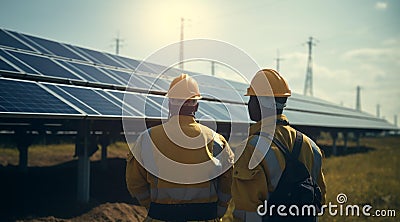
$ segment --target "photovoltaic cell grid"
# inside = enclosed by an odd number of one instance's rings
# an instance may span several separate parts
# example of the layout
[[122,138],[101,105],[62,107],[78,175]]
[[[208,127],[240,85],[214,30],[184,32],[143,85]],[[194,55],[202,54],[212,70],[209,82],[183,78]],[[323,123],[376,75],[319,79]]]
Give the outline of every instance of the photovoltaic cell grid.
[[[161,91],[165,92],[168,90],[170,79],[159,78],[149,75],[132,75],[134,69],[139,65],[139,61],[75,46],[63,44],[57,42],[15,32],[1,30],[4,41],[15,42],[11,47],[24,49],[30,51],[34,49],[39,52],[46,55],[55,55],[69,59],[69,60],[45,57],[46,56],[8,50],[2,52],[3,58],[15,65],[26,73],[33,74],[37,74],[45,76],[89,82],[126,86],[131,78],[130,87],[145,90]],[[223,100],[232,100],[232,89],[221,90],[216,87],[211,87],[199,80],[202,90],[206,97],[213,99],[218,97]],[[165,67],[155,64],[145,63],[140,66],[140,70],[145,73],[158,73],[167,69]],[[131,71],[124,71],[90,64],[87,62],[120,68]],[[3,60],[2,64],[5,70],[17,71],[8,65]],[[172,69],[168,69],[167,73],[178,73],[178,70]],[[84,63],[70,61],[70,59],[80,60]],[[29,48],[24,44],[31,45]],[[243,99],[238,99],[237,102]]]
[[15,48],[19,49],[32,51],[32,49],[28,47],[28,46],[24,44],[20,41],[11,36],[10,34],[6,33],[6,31],[2,29],[0,29],[0,45],[8,47]]
[[37,84],[33,82],[17,81],[12,80],[0,79],[0,112],[17,113],[34,113],[41,114],[39,113],[66,114],[79,114],[79,112],[74,109],[46,91]]

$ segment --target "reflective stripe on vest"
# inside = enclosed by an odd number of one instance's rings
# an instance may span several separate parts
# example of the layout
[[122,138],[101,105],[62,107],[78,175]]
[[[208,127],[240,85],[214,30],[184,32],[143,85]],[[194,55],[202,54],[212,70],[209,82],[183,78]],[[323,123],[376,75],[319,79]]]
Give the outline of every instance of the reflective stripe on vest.
[[[269,177],[272,187],[273,191],[276,187],[282,174],[283,170],[280,166],[279,162],[276,156],[274,151],[272,149],[268,149],[267,153],[264,158],[266,164],[269,172],[270,178]],[[249,143],[257,149],[259,149],[256,147],[260,147],[270,146],[270,145],[267,141],[267,139],[262,136],[255,135],[249,142]],[[265,139],[259,139],[260,137]]]
[[[148,167],[153,171],[150,171],[156,173],[158,172],[158,168],[155,163],[154,153],[153,150],[155,146],[154,145],[150,136],[151,130],[152,129],[148,129],[141,134],[141,150],[140,152],[143,163],[146,167]],[[150,193],[151,200],[156,200],[158,197],[158,190],[156,189],[152,189],[151,188]],[[153,182],[156,187],[157,187],[158,183],[158,178],[154,176],[153,177]]]
[[320,152],[318,147],[314,141],[307,137],[306,137],[310,142],[312,146],[312,147],[314,162],[312,169],[311,175],[314,180],[314,181],[318,181],[319,171],[321,170],[322,164],[322,156]]

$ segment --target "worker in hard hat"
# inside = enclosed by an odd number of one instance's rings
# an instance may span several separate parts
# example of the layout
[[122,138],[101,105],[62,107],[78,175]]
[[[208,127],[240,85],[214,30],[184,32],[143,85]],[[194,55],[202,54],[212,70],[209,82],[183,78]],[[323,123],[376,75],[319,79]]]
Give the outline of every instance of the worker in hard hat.
[[[234,203],[234,207],[233,216],[236,221],[249,221],[254,222],[263,220],[258,211],[260,206],[264,206],[265,202],[274,191],[277,186],[285,166],[285,157],[279,148],[272,141],[273,137],[291,152],[297,135],[296,130],[289,125],[289,121],[286,116],[282,114],[288,98],[292,95],[286,80],[277,72],[271,69],[264,69],[257,72],[251,82],[251,86],[247,90],[246,96],[250,96],[248,104],[248,109],[250,117],[256,123],[251,126],[249,130],[249,136],[245,143],[245,147],[243,153],[235,164],[233,175],[232,190],[232,199]],[[310,175],[321,190],[321,205],[325,200],[326,189],[322,167],[322,153],[316,143],[307,136],[303,135],[299,137],[301,143],[298,147],[299,151],[298,159],[307,169]],[[264,148],[261,146],[268,146],[256,166],[251,166],[251,160],[252,156],[261,153],[257,150]],[[271,131],[276,123],[276,127],[270,134],[269,138],[266,132]]]
[[[148,214],[146,221],[218,221],[224,214],[230,198],[232,175],[233,153],[224,137],[207,127],[196,122],[195,114],[199,106],[198,100],[202,98],[200,94],[197,82],[186,74],[182,74],[173,80],[166,96],[169,101],[169,119],[163,124],[150,128],[139,136],[132,151],[127,157],[126,178],[127,187],[131,195],[137,199],[141,205],[147,208]],[[202,164],[200,168],[195,166]]]

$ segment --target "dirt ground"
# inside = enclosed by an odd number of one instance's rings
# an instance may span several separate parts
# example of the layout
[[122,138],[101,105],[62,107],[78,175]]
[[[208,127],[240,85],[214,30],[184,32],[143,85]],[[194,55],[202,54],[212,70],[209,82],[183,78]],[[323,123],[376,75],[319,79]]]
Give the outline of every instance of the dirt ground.
[[77,185],[76,176],[77,175],[76,160],[57,165],[44,167],[30,167],[26,173],[19,171],[18,167],[11,165],[5,166],[0,166],[0,210],[0,221],[135,221],[142,221],[146,214],[146,210],[142,207],[138,207],[135,199],[131,198],[126,188],[125,181],[125,159],[119,158],[108,159],[108,169],[103,169],[99,160],[91,163],[90,204],[82,206],[76,204],[76,189]]
[[106,203],[98,206],[94,208],[88,212],[80,216],[70,219],[62,219],[54,217],[55,216],[44,217],[28,220],[23,220],[30,222],[78,222],[85,221],[89,222],[102,221],[112,222],[116,221],[121,222],[125,221],[134,222],[139,222],[143,221],[147,212],[143,207],[133,205],[124,203]]

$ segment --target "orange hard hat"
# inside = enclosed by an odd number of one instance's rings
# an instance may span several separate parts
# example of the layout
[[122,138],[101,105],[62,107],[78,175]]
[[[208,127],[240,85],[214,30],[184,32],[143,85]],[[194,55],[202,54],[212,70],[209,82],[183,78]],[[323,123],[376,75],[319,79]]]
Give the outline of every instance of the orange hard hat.
[[253,78],[245,96],[258,96],[281,97],[291,97],[291,91],[289,88],[288,84],[284,78],[276,71],[272,69],[264,69],[257,72]]
[[199,88],[197,83],[196,80],[190,77],[186,74],[181,74],[181,75],[175,78],[171,83],[168,91],[166,95],[166,97],[176,99],[188,100],[189,99],[200,99],[202,98],[200,94]]

